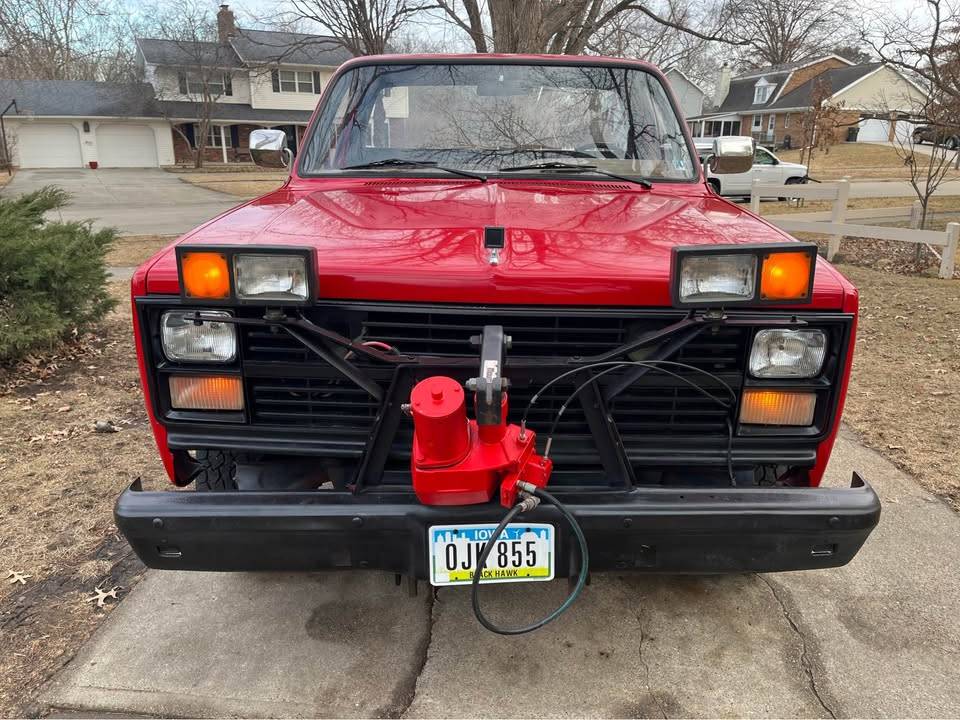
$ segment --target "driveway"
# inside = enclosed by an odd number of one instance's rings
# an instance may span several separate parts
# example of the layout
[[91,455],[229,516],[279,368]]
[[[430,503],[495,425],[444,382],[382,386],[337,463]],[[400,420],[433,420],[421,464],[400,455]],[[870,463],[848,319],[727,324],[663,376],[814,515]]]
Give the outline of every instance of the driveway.
[[175,174],[156,169],[29,169],[19,170],[2,192],[7,195],[27,193],[48,185],[57,185],[71,194],[71,203],[57,213],[62,220],[76,220],[93,219],[96,227],[115,227],[123,235],[179,235],[238,204],[237,198],[184,183]]
[[[76,711],[87,717],[111,712],[164,716],[477,717],[500,716],[614,717],[733,716],[756,717],[956,717],[960,711],[960,517],[846,432],[839,441],[827,476],[830,484],[847,483],[854,468],[874,483],[885,502],[881,523],[853,563],[835,570],[761,575],[682,577],[602,574],[595,577],[576,605],[555,623],[532,635],[508,639],[486,633],[473,618],[465,589],[445,589],[411,598],[384,573],[288,575],[150,572],[46,691],[46,701],[57,714]],[[503,620],[529,619],[556,605],[568,586],[558,583],[487,589],[489,613]]]

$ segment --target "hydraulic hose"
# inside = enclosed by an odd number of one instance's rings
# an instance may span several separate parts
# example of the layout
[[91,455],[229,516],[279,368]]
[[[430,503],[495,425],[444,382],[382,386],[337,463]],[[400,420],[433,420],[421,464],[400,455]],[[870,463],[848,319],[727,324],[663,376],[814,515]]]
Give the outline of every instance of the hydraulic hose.
[[571,606],[583,590],[589,574],[589,557],[587,543],[581,528],[567,508],[549,492],[541,488],[535,488],[532,492],[538,498],[553,504],[569,524],[577,540],[580,554],[580,571],[575,585],[563,603],[548,615],[528,625],[516,628],[505,628],[498,626],[483,614],[480,606],[478,592],[482,571],[495,543],[509,523],[527,508],[522,502],[508,511],[497,527],[481,553],[471,584],[471,598],[473,610],[478,621],[487,629],[500,635],[518,635],[528,633],[540,628],[557,618]]

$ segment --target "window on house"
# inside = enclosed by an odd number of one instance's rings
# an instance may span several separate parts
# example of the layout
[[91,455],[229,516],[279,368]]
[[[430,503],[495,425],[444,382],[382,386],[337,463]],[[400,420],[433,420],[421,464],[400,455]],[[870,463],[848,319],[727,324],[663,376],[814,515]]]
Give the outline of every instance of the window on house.
[[788,113],[784,115],[784,120],[783,125],[784,129],[785,129],[789,128],[790,118],[790,114]]
[[769,116],[768,125],[768,129],[769,131],[773,131],[775,127],[775,120],[776,116],[775,115],[771,115]]
[[761,104],[766,102],[769,98],[772,92],[774,86],[766,81],[765,79],[761,79],[755,86],[754,104]]
[[753,120],[752,127],[754,131],[759,131],[762,126],[762,115],[757,114],[753,116]]
[[213,75],[207,79],[205,84],[203,76],[180,73],[179,78],[179,89],[181,94],[198,95],[203,95],[205,89],[212,97],[227,96],[232,96],[232,84],[230,75],[226,73]]
[[[220,148],[224,147],[223,141],[225,140],[227,149],[231,147],[231,133],[230,129],[225,127],[221,137],[221,127],[213,124],[208,127],[207,139],[205,147],[209,147]],[[200,126],[195,124],[194,131],[194,138],[200,137]]]
[[315,92],[314,77],[314,73],[309,71],[279,71],[279,90],[282,92],[292,92],[309,93],[313,94]]

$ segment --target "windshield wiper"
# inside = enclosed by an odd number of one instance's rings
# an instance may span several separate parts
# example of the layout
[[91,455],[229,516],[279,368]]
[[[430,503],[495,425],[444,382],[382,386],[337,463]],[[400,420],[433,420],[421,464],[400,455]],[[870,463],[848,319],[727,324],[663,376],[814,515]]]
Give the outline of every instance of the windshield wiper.
[[640,185],[646,189],[652,189],[652,184],[647,180],[642,178],[620,175],[601,169],[594,165],[575,164],[558,161],[548,161],[537,163],[500,168],[500,172],[516,172],[532,170],[561,170],[573,172],[588,172],[603,175],[615,179]]
[[401,158],[388,158],[360,164],[345,166],[338,169],[343,170],[355,170],[372,169],[384,167],[418,167],[434,169],[477,180],[484,183],[487,182],[487,177],[484,175],[463,170],[441,166],[434,161],[423,161]]

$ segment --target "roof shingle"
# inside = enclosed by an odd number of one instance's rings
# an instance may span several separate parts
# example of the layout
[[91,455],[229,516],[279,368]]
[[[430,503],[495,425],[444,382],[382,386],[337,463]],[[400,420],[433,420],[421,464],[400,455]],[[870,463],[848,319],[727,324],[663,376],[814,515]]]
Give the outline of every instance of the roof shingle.
[[128,84],[86,81],[30,80],[0,80],[0,101],[4,106],[11,100],[16,99],[20,113],[24,115],[43,116],[97,117],[162,117],[162,111],[155,99],[153,87],[146,83]]

